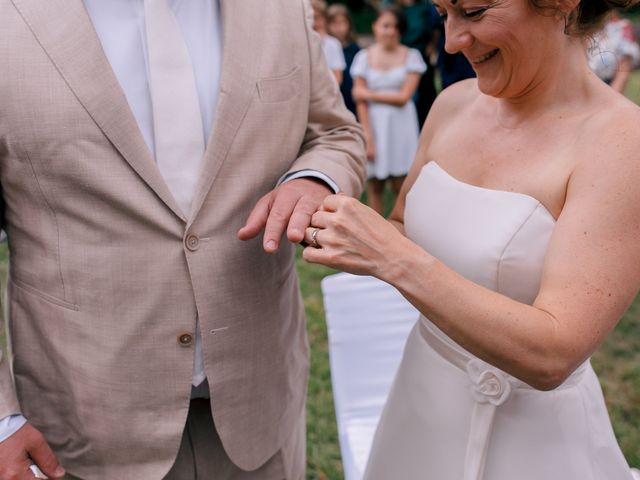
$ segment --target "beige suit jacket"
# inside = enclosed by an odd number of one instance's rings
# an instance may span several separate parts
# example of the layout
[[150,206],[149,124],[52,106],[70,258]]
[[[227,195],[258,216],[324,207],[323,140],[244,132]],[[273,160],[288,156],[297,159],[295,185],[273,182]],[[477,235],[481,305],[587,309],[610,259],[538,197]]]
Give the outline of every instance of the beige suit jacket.
[[183,217],[156,167],[80,0],[0,0],[0,179],[5,206],[3,224],[10,241],[9,321],[14,374],[10,374],[8,354],[0,355],[0,417],[21,411],[44,434],[70,474],[98,480],[161,478],[170,467],[177,452],[189,405],[194,343],[178,341],[183,334],[193,335],[197,316],[201,321],[206,374],[210,382],[214,418],[225,448],[232,460],[243,469],[256,469],[279,449],[304,407],[308,351],[302,305],[295,269],[294,247],[286,241],[275,256],[263,253],[260,238],[244,243],[235,238],[254,204],[287,172],[313,168],[330,176],[349,195],[361,192],[365,160],[359,127],[344,107],[336,85],[326,67],[317,35],[310,33],[310,12],[304,0],[221,0],[225,44],[219,102],[189,220]]

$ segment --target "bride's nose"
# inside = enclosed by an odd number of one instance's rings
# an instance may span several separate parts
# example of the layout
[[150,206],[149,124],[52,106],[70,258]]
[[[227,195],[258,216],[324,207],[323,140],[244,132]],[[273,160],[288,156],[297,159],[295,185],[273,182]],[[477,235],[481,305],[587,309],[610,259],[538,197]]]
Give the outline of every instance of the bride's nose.
[[462,19],[456,18],[452,16],[449,16],[446,21],[445,26],[445,49],[447,53],[454,54],[464,50],[465,49],[470,47],[473,43],[473,37],[468,28],[468,23]]

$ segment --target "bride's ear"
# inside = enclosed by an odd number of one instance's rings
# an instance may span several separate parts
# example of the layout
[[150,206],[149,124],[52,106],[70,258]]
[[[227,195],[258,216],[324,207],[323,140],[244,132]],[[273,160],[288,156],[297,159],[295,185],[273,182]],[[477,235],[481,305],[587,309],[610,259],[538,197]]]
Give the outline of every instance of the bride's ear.
[[577,20],[579,13],[579,7],[581,0],[558,0],[556,7],[558,16],[560,16],[564,21],[564,33],[569,34]]
[[559,0],[557,6],[559,12],[568,17],[572,15],[577,15],[577,10],[581,0]]

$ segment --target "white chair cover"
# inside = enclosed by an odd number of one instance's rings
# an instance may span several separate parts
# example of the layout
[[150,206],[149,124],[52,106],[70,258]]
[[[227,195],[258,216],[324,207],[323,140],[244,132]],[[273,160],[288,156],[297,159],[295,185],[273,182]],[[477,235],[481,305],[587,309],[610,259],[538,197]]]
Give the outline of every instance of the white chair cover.
[[362,478],[377,424],[402,355],[403,349],[409,332],[417,320],[419,313],[394,287],[373,277],[356,276],[344,273],[340,273],[323,278],[322,286],[328,331],[330,361],[333,391],[344,472],[346,480],[358,480]]

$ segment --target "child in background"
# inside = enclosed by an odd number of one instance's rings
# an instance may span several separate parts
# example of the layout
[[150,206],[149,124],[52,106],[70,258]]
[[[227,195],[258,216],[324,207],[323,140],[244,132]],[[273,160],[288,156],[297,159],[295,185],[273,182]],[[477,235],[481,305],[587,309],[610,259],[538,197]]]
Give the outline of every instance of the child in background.
[[355,56],[360,50],[360,46],[356,43],[353,23],[348,8],[342,4],[332,4],[327,11],[327,30],[329,34],[339,40],[342,46],[346,66],[340,88],[346,107],[356,115],[356,107],[352,95],[353,81],[349,71],[353,62]]
[[419,134],[416,107],[412,100],[417,88],[422,74],[426,71],[427,67],[419,51],[402,45],[400,39],[405,27],[405,21],[402,12],[397,7],[391,6],[382,9],[373,24],[374,44],[358,53],[354,59],[350,72],[354,80],[353,98],[356,102],[358,118],[364,129],[369,163],[368,168],[367,199],[370,207],[381,214],[385,211],[383,197],[385,183],[390,180],[392,190],[397,198],[402,183],[413,161],[416,152]]

